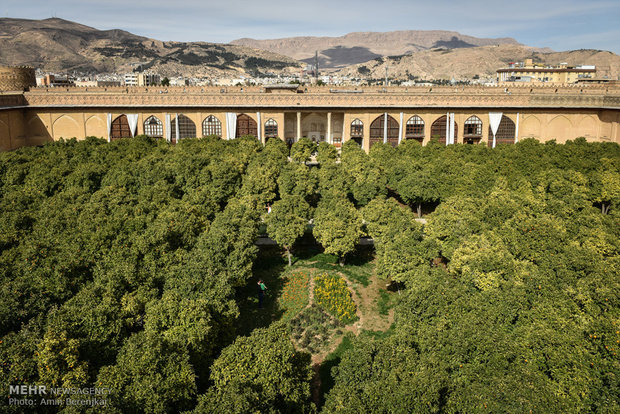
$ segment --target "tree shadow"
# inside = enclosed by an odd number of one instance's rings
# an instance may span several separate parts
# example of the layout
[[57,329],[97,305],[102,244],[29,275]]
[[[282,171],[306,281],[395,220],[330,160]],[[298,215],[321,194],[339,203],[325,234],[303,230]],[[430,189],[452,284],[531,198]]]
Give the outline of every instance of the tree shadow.
[[[255,329],[268,326],[282,317],[284,310],[280,309],[277,299],[280,295],[285,281],[280,277],[287,267],[287,262],[278,246],[260,246],[258,254],[253,265],[253,276],[245,286],[236,289],[236,301],[239,307],[240,314],[238,319],[237,334],[247,336]],[[262,309],[258,307],[258,282],[261,278],[267,287],[267,291],[264,296]]]
[[317,408],[322,408],[325,403],[325,397],[335,385],[335,379],[332,373],[332,369],[340,364],[343,355],[353,347],[353,338],[349,335],[345,335],[342,341],[336,349],[330,354],[326,358],[320,365],[318,368],[318,373],[320,380],[320,385]]
[[374,246],[370,245],[357,245],[353,252],[346,256],[346,264],[354,266],[361,266],[371,262],[373,259],[374,261],[375,251]]

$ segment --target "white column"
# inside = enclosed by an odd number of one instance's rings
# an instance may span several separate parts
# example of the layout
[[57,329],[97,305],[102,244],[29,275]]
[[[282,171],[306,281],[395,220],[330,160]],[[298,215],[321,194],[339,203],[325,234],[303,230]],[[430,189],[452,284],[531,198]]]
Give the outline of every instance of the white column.
[[453,113],[451,113],[450,118],[450,144],[455,144],[455,114]]
[[398,142],[399,146],[402,140],[403,132],[403,127],[404,127],[403,123],[404,113],[402,112],[400,112],[400,116],[399,131]]
[[515,139],[515,143],[518,142],[519,136],[519,113],[517,113],[516,122]]
[[450,115],[449,111],[446,115],[447,120],[446,121],[446,132],[445,137],[446,145],[449,145],[450,133]]
[[112,115],[113,114],[109,113],[107,115],[107,138],[108,142],[111,142],[111,131]]
[[296,139],[298,142],[301,138],[301,112],[297,112],[297,118],[296,135]]
[[388,125],[388,115],[386,111],[384,114],[384,138],[383,142],[386,143],[387,143]]
[[261,142],[262,142],[262,130],[261,113],[259,112],[256,113],[257,117],[257,135],[258,135],[257,139]]
[[333,144],[332,140],[331,131],[331,112],[328,112],[327,115],[327,133],[326,142]]
[[168,113],[166,113],[165,116],[165,137],[167,142],[171,142],[171,115]]

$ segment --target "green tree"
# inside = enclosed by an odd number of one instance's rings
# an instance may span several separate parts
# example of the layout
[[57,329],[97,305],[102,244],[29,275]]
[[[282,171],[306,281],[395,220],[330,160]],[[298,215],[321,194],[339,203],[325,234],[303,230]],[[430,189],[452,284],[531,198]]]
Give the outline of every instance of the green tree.
[[278,164],[283,165],[287,163],[289,154],[289,150],[287,144],[283,140],[279,139],[269,139],[266,143],[261,155],[269,161],[273,161]]
[[422,214],[422,204],[432,202],[439,200],[438,179],[431,164],[415,162],[407,165],[404,173],[402,177],[396,184],[395,190],[407,204],[415,207],[419,218]]
[[270,237],[286,250],[288,259],[289,266],[292,266],[291,257],[291,249],[296,240],[303,235],[309,220],[310,211],[310,207],[301,196],[292,195],[286,196],[273,204],[271,213],[264,218],[267,225],[267,231]]
[[324,141],[323,141],[318,144],[317,151],[317,155],[316,160],[321,164],[323,164],[336,161],[338,157],[338,151],[335,146]]
[[277,178],[280,172],[282,166],[272,162],[263,163],[262,160],[257,158],[249,164],[246,172],[242,180],[242,185],[238,195],[245,196],[249,196],[255,199],[258,205],[265,205],[273,201],[276,197],[277,183]]
[[146,411],[154,413],[163,413],[190,409],[192,401],[196,394],[195,373],[189,362],[189,355],[185,349],[173,346],[160,336],[140,332],[131,336],[126,342],[119,354],[115,365],[102,367],[97,378],[97,386],[116,390],[110,396],[109,405],[113,408],[120,409],[124,412],[136,413]]
[[345,198],[336,196],[330,196],[320,201],[315,212],[313,233],[315,237],[324,248],[326,253],[337,255],[341,266],[344,266],[345,255],[354,250],[362,234],[362,219],[360,214],[352,203]]
[[257,248],[254,243],[258,234],[258,214],[255,206],[242,199],[232,199],[224,211],[218,214],[208,230],[199,237],[194,250],[194,257],[190,265],[198,271],[202,269],[208,269],[212,270],[233,286],[242,286],[252,274],[252,264],[257,252]]
[[283,167],[277,180],[279,196],[283,198],[289,195],[296,195],[306,198],[314,194],[317,188],[317,176],[311,173],[311,170],[304,164],[289,163]]
[[602,214],[608,214],[611,207],[617,208],[620,204],[620,173],[610,169],[608,170],[600,170],[595,173],[595,192],[594,201],[600,204]]
[[[310,381],[312,374],[309,355],[298,353],[290,340],[288,328],[281,324],[275,324],[267,328],[255,329],[249,337],[240,337],[231,345],[224,349],[212,367],[211,376],[214,386],[206,398],[201,398],[199,407],[210,408],[219,406],[234,407],[238,410],[250,408],[250,411],[261,411],[276,410],[280,412],[307,412],[311,406],[310,399]],[[243,393],[240,397],[238,393]]]
[[300,139],[292,145],[290,154],[292,159],[297,162],[304,163],[310,160],[311,154],[317,150],[317,145],[310,139],[305,137]]

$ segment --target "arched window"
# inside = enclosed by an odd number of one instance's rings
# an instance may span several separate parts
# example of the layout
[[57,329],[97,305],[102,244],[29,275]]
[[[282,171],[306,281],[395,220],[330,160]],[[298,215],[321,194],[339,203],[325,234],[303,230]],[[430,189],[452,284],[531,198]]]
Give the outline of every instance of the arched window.
[[363,123],[360,119],[355,119],[351,124],[351,129],[350,131],[351,139],[358,143],[361,147],[362,146],[363,140],[363,130],[364,128]]
[[[432,123],[431,128],[431,140],[437,140],[441,144],[446,145],[446,137],[447,117],[448,116],[444,115],[439,118]],[[458,135],[458,125],[455,121],[454,128],[454,136],[457,137]]]
[[210,115],[205,118],[202,124],[202,133],[203,137],[214,135],[221,139],[222,135],[222,126],[220,121],[214,115]]
[[257,137],[257,123],[252,118],[245,114],[241,114],[237,116],[236,134],[236,138],[248,135],[252,136]]
[[[371,123],[370,128],[370,146],[371,146],[378,142],[383,142],[384,136],[385,115],[380,115]],[[392,117],[388,115],[387,118],[387,142],[394,146],[398,144],[399,129],[399,125],[397,121]]]
[[[196,127],[193,121],[183,114],[178,114],[178,121],[179,139],[188,138],[196,138]],[[171,123],[171,127],[172,141],[175,143],[177,118],[174,118]]]
[[424,138],[424,130],[425,124],[423,120],[418,115],[414,115],[407,121],[406,125],[406,129],[405,138],[408,139],[415,139],[422,142]]
[[112,121],[110,135],[110,140],[116,140],[116,139],[132,137],[131,131],[129,125],[128,120],[126,115],[120,115]]
[[472,144],[474,143],[478,143],[482,137],[482,121],[476,116],[471,116],[465,121],[464,126],[464,142]]
[[[510,118],[506,116],[502,116],[497,132],[495,136],[496,140],[496,144],[514,144],[515,142],[516,128],[514,122]],[[489,131],[488,146],[492,148],[493,137],[491,128],[489,125]]]
[[278,136],[278,128],[277,123],[274,119],[270,119],[265,122],[265,139],[272,138],[274,138]]
[[147,136],[155,138],[163,138],[163,124],[158,118],[154,116],[150,116],[145,120],[144,125],[144,132]]

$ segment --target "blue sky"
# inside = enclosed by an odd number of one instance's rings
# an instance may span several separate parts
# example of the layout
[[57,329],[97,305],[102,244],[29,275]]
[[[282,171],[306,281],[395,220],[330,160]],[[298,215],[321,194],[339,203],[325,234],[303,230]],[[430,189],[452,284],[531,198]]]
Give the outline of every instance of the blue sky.
[[0,12],[3,17],[41,19],[54,16],[74,21],[101,29],[119,28],[137,34],[162,40],[226,42],[243,37],[262,39],[297,36],[338,36],[355,31],[430,30],[451,30],[478,37],[512,37],[524,44],[537,47],[549,47],[557,51],[587,48],[607,50],[620,54],[620,0],[541,0],[503,1],[471,0],[463,2],[444,0],[423,1],[413,0],[388,0],[380,1],[358,0],[266,0],[262,1],[242,0],[201,1],[187,0],[123,0],[53,0],[28,0],[22,1],[0,0]]

